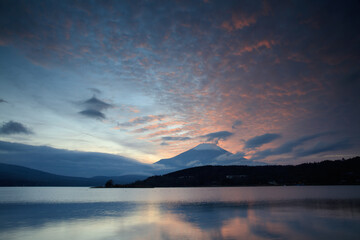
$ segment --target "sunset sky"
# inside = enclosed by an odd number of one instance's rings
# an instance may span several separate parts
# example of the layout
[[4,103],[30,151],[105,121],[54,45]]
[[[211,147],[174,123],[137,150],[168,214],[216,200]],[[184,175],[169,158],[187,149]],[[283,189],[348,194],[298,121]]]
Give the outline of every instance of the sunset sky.
[[[61,149],[116,154],[148,163],[178,154],[204,142],[212,142],[231,152],[250,160],[279,164],[288,164],[329,159],[349,158],[360,154],[360,1],[216,1],[212,0],[184,1],[34,1],[0,0],[0,141],[52,147]],[[5,148],[0,147],[0,151],[11,151]]]

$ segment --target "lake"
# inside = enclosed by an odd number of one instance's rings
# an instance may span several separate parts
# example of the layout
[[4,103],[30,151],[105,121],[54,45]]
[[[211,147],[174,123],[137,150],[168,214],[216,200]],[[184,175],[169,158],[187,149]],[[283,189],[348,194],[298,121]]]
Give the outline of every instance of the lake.
[[360,186],[285,186],[279,187],[177,188],[123,189],[93,189],[82,187],[0,187],[0,240],[39,240],[74,239],[78,240],[144,239],[282,239],[360,239]]

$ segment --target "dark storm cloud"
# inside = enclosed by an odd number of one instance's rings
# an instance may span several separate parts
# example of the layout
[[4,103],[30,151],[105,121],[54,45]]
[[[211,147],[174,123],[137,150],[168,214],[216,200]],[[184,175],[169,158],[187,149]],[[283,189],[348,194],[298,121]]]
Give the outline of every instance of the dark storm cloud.
[[[0,153],[20,153],[31,152],[33,149],[33,147],[29,145],[13,143],[10,142],[0,141]],[[38,146],[38,149],[42,151],[44,150],[42,146]]]
[[237,120],[233,122],[232,129],[235,129],[239,126],[243,124],[244,123],[240,120]]
[[292,153],[296,147],[300,146],[305,143],[311,140],[324,136],[331,134],[329,133],[320,133],[312,135],[306,136],[305,136],[295,140],[286,142],[286,143],[276,148],[263,150],[263,151],[256,152],[252,158],[254,160],[264,159],[265,158],[270,156],[279,155],[287,153]]
[[92,109],[88,109],[84,110],[78,113],[81,114],[87,117],[98,119],[104,119],[106,118],[104,114],[102,112]]
[[8,122],[3,124],[0,128],[0,134],[8,135],[15,134],[32,134],[32,131],[30,130],[22,124],[17,122],[11,121]]
[[219,132],[215,132],[200,136],[200,138],[205,138],[206,140],[207,141],[214,142],[216,143],[221,140],[225,140],[232,136],[233,134],[233,133],[226,131],[217,131]]
[[281,135],[280,134],[272,133],[267,133],[262,135],[254,137],[245,142],[245,148],[256,148],[268,143],[269,143],[281,137]]
[[162,140],[165,141],[186,141],[192,139],[189,137],[177,137],[165,136],[167,137],[162,137]]

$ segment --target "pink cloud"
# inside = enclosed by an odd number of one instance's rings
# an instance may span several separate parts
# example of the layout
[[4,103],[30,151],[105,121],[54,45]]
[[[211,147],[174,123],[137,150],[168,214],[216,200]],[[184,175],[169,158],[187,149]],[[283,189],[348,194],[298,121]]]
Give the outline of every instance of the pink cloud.
[[157,137],[167,136],[175,133],[181,132],[185,129],[181,128],[176,128],[167,130],[162,130],[146,135],[145,138],[146,139]]
[[164,120],[163,119],[167,116],[163,115],[147,115],[149,116],[145,116],[133,118],[129,121],[128,122],[118,123],[118,126],[121,127],[132,127],[144,124],[147,124],[152,122]]
[[185,124],[185,122],[181,121],[169,121],[169,122],[153,124],[153,125],[144,126],[144,127],[133,130],[134,133],[141,133],[153,130],[159,129],[166,128],[174,126],[181,125]]

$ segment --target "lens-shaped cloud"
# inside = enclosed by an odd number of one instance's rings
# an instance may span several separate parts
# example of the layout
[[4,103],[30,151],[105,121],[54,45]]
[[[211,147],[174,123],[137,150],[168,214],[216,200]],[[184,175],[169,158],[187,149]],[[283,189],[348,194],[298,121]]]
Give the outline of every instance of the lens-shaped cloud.
[[11,121],[4,123],[0,128],[0,134],[6,135],[17,134],[32,134],[32,131],[27,128],[27,127],[22,124],[18,122],[12,121]]
[[215,132],[200,136],[200,138],[202,138],[206,139],[206,141],[218,143],[218,141],[222,140],[226,140],[232,136],[233,134],[233,133],[226,131],[217,131],[219,132]]
[[79,114],[80,114],[87,117],[97,119],[99,120],[106,119],[106,117],[104,113],[101,111],[107,110],[105,109],[111,108],[114,106],[112,105],[101,100],[100,100],[94,96],[93,97],[81,103],[81,105],[85,106],[85,110],[79,112]]

